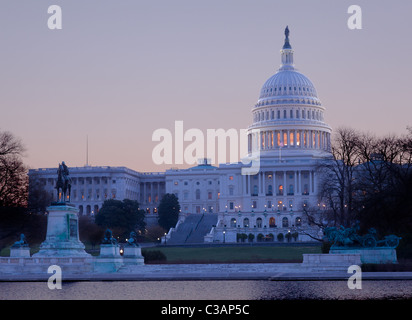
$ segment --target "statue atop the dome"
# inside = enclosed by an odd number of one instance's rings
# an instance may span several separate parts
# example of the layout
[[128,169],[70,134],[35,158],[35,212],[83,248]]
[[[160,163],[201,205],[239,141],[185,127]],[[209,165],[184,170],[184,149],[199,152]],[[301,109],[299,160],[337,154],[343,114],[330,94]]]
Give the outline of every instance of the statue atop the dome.
[[288,26],[285,29],[285,33],[284,31],[285,37],[285,42],[283,48],[284,49],[291,49],[291,46],[289,42],[289,36],[290,32]]
[[285,35],[287,40],[289,38],[289,34],[290,32],[288,26],[287,26],[285,30]]

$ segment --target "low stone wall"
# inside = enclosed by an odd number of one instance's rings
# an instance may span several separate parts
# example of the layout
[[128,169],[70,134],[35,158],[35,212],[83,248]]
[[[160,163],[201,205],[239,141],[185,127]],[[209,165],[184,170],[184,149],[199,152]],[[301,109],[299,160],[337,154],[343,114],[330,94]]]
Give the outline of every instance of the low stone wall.
[[85,273],[93,271],[93,258],[85,257],[2,257],[0,260],[0,273],[10,274],[39,273],[47,273],[48,268],[52,265],[57,265],[61,267],[63,272],[74,273]]
[[347,270],[349,266],[354,265],[360,266],[362,263],[360,254],[348,254],[303,254],[303,267],[310,269],[310,268],[314,271],[318,270],[321,271],[333,270],[336,271],[343,271]]
[[392,263],[397,263],[397,257],[396,250],[392,248],[379,247],[375,248],[350,248],[352,249],[345,248],[341,248],[331,248],[329,253],[332,255],[351,254],[356,254],[360,255],[361,263],[379,264]]
[[47,269],[52,265],[57,265],[62,268],[63,277],[67,275],[75,275],[92,279],[100,275],[106,277],[112,275],[121,277],[128,276],[132,278],[137,276],[148,279],[154,278],[159,279],[187,278],[194,279],[198,278],[233,279],[239,278],[246,279],[265,279],[281,274],[292,274],[299,275],[323,272],[338,272],[342,274],[346,274],[348,267],[355,264],[360,265],[360,255],[305,254],[303,263],[253,263],[209,264],[184,264],[144,265],[140,259],[127,260],[117,255],[86,258],[81,257],[63,258],[0,258],[0,279],[18,279],[20,275],[22,278],[35,277],[43,277],[50,276]]

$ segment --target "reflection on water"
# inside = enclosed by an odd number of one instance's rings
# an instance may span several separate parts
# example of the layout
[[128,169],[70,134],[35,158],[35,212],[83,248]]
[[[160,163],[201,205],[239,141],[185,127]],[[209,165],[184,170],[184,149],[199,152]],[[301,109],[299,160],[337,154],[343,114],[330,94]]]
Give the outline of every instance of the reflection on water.
[[412,299],[412,281],[362,281],[362,290],[349,290],[346,281],[265,281],[136,281],[64,282],[61,289],[50,290],[45,282],[0,282],[0,299],[19,299],[24,300],[31,299],[52,300],[69,299],[73,300],[94,299],[104,300],[108,299],[129,300],[272,300],[295,299],[336,300],[403,299]]

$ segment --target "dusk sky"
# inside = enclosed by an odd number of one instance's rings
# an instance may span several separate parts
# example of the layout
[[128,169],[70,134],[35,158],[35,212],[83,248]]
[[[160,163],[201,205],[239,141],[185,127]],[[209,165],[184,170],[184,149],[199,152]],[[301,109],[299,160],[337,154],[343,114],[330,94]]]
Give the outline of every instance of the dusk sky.
[[[95,166],[124,166],[139,171],[162,171],[175,165],[156,166],[152,160],[152,150],[159,142],[152,142],[152,133],[159,128],[174,130],[175,121],[184,120],[184,129],[246,129],[252,122],[251,109],[257,101],[263,84],[279,67],[285,27],[289,26],[296,68],[313,82],[323,106],[326,107],[325,120],[333,129],[344,126],[380,135],[391,134],[405,134],[407,126],[412,126],[411,82],[412,68],[412,1],[310,0],[295,1],[255,0],[133,0],[57,1],[27,0],[5,1],[0,1],[0,71],[0,131],[10,131],[22,140],[27,149],[24,163],[32,168],[56,167],[62,160],[72,167],[86,165],[86,136],[89,142],[89,164]],[[347,25],[349,5],[358,4],[362,10],[363,30],[350,30]],[[47,25],[49,5],[62,6],[62,30],[50,30]]]

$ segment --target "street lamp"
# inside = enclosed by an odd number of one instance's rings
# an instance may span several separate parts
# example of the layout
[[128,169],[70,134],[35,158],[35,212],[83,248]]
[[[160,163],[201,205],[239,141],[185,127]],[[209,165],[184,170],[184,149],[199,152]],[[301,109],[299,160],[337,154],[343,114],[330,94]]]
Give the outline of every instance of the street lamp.
[[223,243],[225,243],[225,236],[226,232],[224,229],[223,234]]

